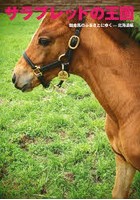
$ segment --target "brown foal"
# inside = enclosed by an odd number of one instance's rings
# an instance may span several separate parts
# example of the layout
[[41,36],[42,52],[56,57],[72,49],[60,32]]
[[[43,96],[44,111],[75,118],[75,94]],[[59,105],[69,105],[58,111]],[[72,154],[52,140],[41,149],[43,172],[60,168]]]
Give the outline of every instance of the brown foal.
[[[78,75],[84,79],[90,87],[98,100],[107,113],[106,120],[106,131],[111,145],[115,153],[116,159],[116,176],[114,188],[112,194],[113,198],[128,198],[130,186],[136,170],[140,170],[140,47],[133,39],[128,36],[128,34],[117,28],[108,28],[82,28],[80,35],[80,43],[77,49],[75,49],[69,69],[69,73]],[[74,34],[76,28],[70,28],[68,23],[74,23],[77,19],[71,22],[67,20],[65,14],[56,20],[50,20],[50,13],[47,13],[26,50],[28,56],[37,66],[41,66],[45,64],[50,63],[57,59],[61,54],[65,53],[68,47],[69,38]],[[32,69],[22,56],[15,67],[13,81],[18,89],[25,91],[29,91],[40,84]],[[44,73],[44,79],[49,82],[58,75],[60,68],[55,68]],[[86,16],[85,23],[97,23],[90,16]],[[38,41],[42,39],[42,44]]]

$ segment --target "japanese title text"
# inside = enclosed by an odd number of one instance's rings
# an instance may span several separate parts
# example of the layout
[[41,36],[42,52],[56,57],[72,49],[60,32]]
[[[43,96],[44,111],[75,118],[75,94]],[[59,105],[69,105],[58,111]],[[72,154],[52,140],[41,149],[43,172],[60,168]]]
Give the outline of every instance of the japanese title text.
[[32,6],[24,6],[20,9],[19,10],[16,6],[10,7],[10,6],[5,9],[5,13],[8,15],[10,20],[14,20],[16,18],[17,14],[18,13],[23,14],[23,18],[24,20],[28,20],[33,14],[33,12],[39,12],[39,14],[36,18],[38,19],[36,20],[40,20],[45,16],[46,12],[50,12],[50,18],[54,20],[58,18],[63,14],[65,13],[67,15],[67,19],[70,20],[72,20],[77,14],[78,12],[78,20],[82,20],[84,16],[86,16],[89,12],[92,19],[103,20],[101,19],[110,20],[124,20],[122,21],[129,20],[134,20],[134,7],[132,6],[106,6],[105,8],[99,7],[88,8],[84,8],[81,6],[78,7],[78,11],[77,13],[77,9],[70,9],[63,11],[56,11],[54,6],[50,7],[46,6],[39,7],[37,6],[33,8]]

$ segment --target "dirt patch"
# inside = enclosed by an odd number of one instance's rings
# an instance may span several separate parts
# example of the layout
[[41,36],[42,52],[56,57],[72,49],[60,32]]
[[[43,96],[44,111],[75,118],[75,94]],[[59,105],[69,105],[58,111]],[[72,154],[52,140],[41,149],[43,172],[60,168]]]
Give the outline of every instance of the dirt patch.
[[4,102],[1,98],[0,101],[0,105],[4,103]]
[[8,173],[6,164],[5,164],[1,167],[0,172],[0,180],[6,176],[7,174],[8,176]]
[[41,194],[47,194],[47,190],[45,185],[43,185],[40,191]]
[[59,135],[61,138],[61,139],[65,139],[67,135],[65,131],[61,131],[60,130]]
[[93,181],[97,183],[101,183],[102,181],[102,180],[101,176],[97,173],[97,169],[93,167],[90,172],[91,176]]
[[52,137],[48,137],[46,140],[47,145],[48,144],[52,142],[53,142],[53,138]]
[[20,139],[18,143],[20,146],[20,148],[25,149],[23,150],[28,150],[28,144],[35,143],[35,139],[32,137],[28,135],[23,135],[21,139]]
[[65,172],[64,175],[64,179],[70,182],[73,182],[75,178],[75,175],[71,172]]
[[93,132],[91,131],[89,131],[86,135],[87,138],[89,142],[93,142],[94,138],[95,137]]

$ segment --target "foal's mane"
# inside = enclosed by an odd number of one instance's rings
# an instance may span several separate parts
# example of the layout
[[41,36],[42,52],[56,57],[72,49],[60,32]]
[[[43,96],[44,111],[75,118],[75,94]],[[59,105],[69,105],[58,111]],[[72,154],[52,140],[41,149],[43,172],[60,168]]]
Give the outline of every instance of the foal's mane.
[[[127,36],[140,45],[140,24],[136,23],[138,22],[132,21],[128,21],[112,20],[105,20],[106,17],[108,17],[108,15],[106,11],[105,12],[103,20],[99,21],[99,23],[103,23],[102,22],[110,24],[109,23],[113,24],[111,25],[117,28],[116,29],[120,30],[122,33],[126,33]],[[120,23],[125,23],[123,24],[129,23],[133,23],[134,25],[134,27],[118,27],[119,22]],[[120,41],[118,40],[123,38],[117,38],[117,41]],[[76,7],[77,13],[78,16],[78,10]],[[119,15],[114,15],[117,17],[119,17]],[[108,28],[104,28],[104,30],[106,29]],[[97,14],[100,15],[100,13]],[[76,17],[77,19],[77,16]]]
[[[138,26],[134,21],[134,27],[124,27],[120,28],[122,27],[117,27],[118,29],[125,33],[130,37],[128,38],[131,38],[135,41],[140,45],[140,27],[138,27]],[[133,23],[131,22],[122,21],[116,20],[118,21],[112,21],[112,24],[115,25],[119,24],[120,23]]]
[[[111,26],[117,27],[117,29],[124,33],[126,33],[129,38],[131,38],[140,45],[140,25],[136,24],[138,23],[134,21],[126,21],[114,20],[110,20],[106,21],[105,18],[107,17],[107,13],[105,11],[105,14],[104,19],[106,23],[110,23],[113,25]],[[118,27],[119,22],[120,23],[124,24],[129,23],[133,23],[134,25],[134,27]]]

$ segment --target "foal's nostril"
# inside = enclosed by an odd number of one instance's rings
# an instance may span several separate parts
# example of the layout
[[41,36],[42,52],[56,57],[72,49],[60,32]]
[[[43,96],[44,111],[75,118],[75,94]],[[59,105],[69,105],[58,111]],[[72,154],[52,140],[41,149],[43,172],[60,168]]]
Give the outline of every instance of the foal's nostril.
[[13,85],[16,81],[16,75],[14,74],[12,78]]

